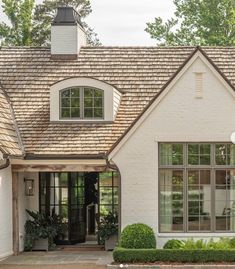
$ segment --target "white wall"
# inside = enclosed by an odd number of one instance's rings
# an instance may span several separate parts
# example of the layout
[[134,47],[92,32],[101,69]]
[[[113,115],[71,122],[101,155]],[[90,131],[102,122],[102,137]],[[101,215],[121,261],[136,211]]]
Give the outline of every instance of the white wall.
[[[119,168],[121,172],[121,223],[123,228],[128,224],[136,222],[146,223],[154,229],[158,237],[158,246],[162,246],[168,239],[177,237],[192,236],[205,237],[204,234],[159,234],[158,229],[158,142],[173,142],[180,141],[185,142],[189,141],[200,142],[217,141],[229,142],[231,133],[235,131],[235,99],[229,91],[221,81],[202,60],[198,58],[187,70],[180,79],[151,112],[148,117],[135,131],[116,153],[111,158]],[[202,98],[197,98],[195,87],[196,83],[195,78],[195,70],[198,72],[203,72],[203,81]],[[207,236],[220,236],[223,234],[211,234],[207,233]]]
[[[26,212],[26,208],[27,209],[31,211],[38,211],[39,209],[39,173],[19,173],[19,233],[20,251],[24,251],[24,226],[26,221],[28,217]],[[34,179],[34,187],[35,189],[34,196],[25,196],[25,189],[24,178],[30,179]]]
[[13,247],[12,240],[12,182],[11,167],[9,167],[3,170],[0,170],[0,258],[2,258],[12,254],[13,253],[12,249]]

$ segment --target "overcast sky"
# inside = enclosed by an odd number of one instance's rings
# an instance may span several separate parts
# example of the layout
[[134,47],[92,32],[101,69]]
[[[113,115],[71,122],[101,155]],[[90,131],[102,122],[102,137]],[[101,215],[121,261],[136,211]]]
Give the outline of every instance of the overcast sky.
[[[161,16],[164,20],[170,18],[174,12],[173,0],[98,0],[90,0],[91,2],[93,12],[89,16],[86,20],[89,25],[94,29],[103,45],[154,45],[155,43],[144,30],[146,27],[146,22],[153,21],[155,17]],[[1,11],[1,21],[4,17]],[[37,2],[42,2],[42,0],[38,0]]]

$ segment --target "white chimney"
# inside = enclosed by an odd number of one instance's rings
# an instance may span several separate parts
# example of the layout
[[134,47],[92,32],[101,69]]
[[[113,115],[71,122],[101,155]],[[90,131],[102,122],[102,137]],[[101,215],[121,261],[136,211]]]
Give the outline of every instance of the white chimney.
[[58,7],[57,15],[56,16],[52,23],[51,30],[51,53],[52,57],[59,58],[67,58],[74,59],[78,56],[81,46],[87,46],[87,39],[81,22],[80,15],[71,7]]

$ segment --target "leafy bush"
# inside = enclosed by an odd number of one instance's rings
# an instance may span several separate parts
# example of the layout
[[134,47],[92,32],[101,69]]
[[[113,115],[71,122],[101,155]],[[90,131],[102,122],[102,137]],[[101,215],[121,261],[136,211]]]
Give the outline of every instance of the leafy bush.
[[54,243],[54,239],[59,235],[63,233],[62,218],[53,211],[50,215],[49,215],[45,213],[34,212],[32,211],[26,210],[29,215],[31,218],[25,222],[25,250],[32,250],[33,244],[34,241],[40,239],[47,239],[48,237],[49,247],[53,249]]
[[115,213],[110,213],[102,219],[99,227],[98,234],[100,241],[101,244],[104,244],[105,242],[105,240],[109,239],[109,237],[118,233],[118,215]]
[[114,261],[120,263],[142,263],[165,262],[169,262],[192,263],[196,263],[217,262],[235,262],[235,250],[218,250],[212,249],[204,250],[193,250],[171,249],[126,249],[118,247],[114,249],[113,255]]
[[137,249],[155,249],[156,247],[156,240],[154,232],[152,228],[144,224],[138,223],[130,225],[129,225],[125,227],[121,234],[120,241],[120,246],[124,248]]
[[167,241],[163,248],[166,249],[181,249],[183,247],[184,243],[182,240],[173,239],[168,241]]
[[233,237],[232,239],[228,238],[221,238],[217,241],[215,241],[212,239],[208,241],[200,239],[201,240],[196,240],[196,241],[192,239],[184,240],[175,240],[175,239],[167,241],[163,248],[166,249],[177,249],[194,250],[213,249],[224,250],[235,249],[235,240]]

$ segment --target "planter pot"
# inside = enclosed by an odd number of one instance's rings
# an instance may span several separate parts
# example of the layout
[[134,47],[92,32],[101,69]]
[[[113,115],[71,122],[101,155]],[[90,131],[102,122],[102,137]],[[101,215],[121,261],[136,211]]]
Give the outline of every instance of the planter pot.
[[109,239],[105,240],[105,250],[107,251],[112,250],[116,247],[118,240],[118,235],[115,234],[115,235],[110,236]]
[[43,250],[47,251],[49,250],[49,246],[48,239],[37,239],[39,240],[35,240],[34,243],[32,250]]

